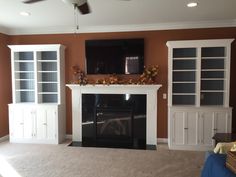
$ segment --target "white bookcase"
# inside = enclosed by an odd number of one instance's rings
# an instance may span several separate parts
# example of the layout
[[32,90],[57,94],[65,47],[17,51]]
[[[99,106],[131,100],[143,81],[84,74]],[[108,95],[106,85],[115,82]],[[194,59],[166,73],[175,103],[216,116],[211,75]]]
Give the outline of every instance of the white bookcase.
[[10,140],[11,142],[46,143],[57,144],[64,140],[65,136],[65,90],[64,67],[64,46],[59,44],[53,44],[51,45],[10,45],[11,53],[12,77],[12,83],[13,103],[9,104]]
[[168,76],[168,131],[169,135],[168,140],[170,150],[171,149],[205,150],[212,149],[214,144],[212,138],[214,134],[218,132],[221,133],[231,132],[231,120],[232,108],[229,107],[230,60],[231,43],[235,39],[218,39],[214,40],[199,40],[177,41],[167,41],[168,51],[168,61],[169,65]]

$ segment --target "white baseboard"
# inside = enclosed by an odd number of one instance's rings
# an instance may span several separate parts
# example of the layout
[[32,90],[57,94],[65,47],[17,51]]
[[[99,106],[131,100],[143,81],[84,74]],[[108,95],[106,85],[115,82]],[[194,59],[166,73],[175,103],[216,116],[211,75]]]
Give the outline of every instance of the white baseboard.
[[65,139],[73,140],[72,139],[72,134],[66,134]]
[[157,138],[157,143],[163,143],[167,144],[168,142],[168,138]]
[[0,138],[0,143],[3,142],[10,140],[9,139],[9,135],[7,135]]

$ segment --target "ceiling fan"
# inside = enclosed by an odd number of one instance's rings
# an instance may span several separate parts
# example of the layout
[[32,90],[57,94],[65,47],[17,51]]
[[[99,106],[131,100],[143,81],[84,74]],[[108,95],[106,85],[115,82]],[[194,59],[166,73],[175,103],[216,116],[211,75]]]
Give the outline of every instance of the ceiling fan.
[[[88,0],[61,0],[66,3],[71,4],[75,7],[73,8],[79,10],[82,15],[88,14],[92,12],[91,11],[89,7],[89,5],[87,1]],[[23,3],[29,4],[36,3],[42,1],[46,1],[44,0],[22,0]]]

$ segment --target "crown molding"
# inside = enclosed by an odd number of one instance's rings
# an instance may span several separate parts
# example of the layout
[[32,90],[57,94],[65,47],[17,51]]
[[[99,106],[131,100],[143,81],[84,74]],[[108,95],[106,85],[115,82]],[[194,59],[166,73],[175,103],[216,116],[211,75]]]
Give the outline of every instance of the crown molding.
[[73,26],[68,27],[62,26],[53,27],[37,28],[14,28],[16,29],[10,28],[1,28],[0,26],[0,32],[10,35],[22,35],[43,34],[56,34],[87,33],[91,33],[112,32],[119,32],[140,31],[146,31],[163,30],[184,29],[210,28],[231,27],[236,27],[236,19],[232,20],[216,21],[209,21],[187,22],[183,22],[167,23],[149,24],[127,25],[118,25],[96,26],[83,26],[77,31],[75,31],[75,27]]

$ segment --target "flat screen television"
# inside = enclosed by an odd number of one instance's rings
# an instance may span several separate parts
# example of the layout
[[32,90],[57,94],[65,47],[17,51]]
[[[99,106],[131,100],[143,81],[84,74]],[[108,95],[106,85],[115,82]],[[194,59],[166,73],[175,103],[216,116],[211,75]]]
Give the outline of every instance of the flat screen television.
[[86,60],[86,73],[89,74],[142,74],[144,67],[144,39],[111,39],[107,40],[85,40]]

